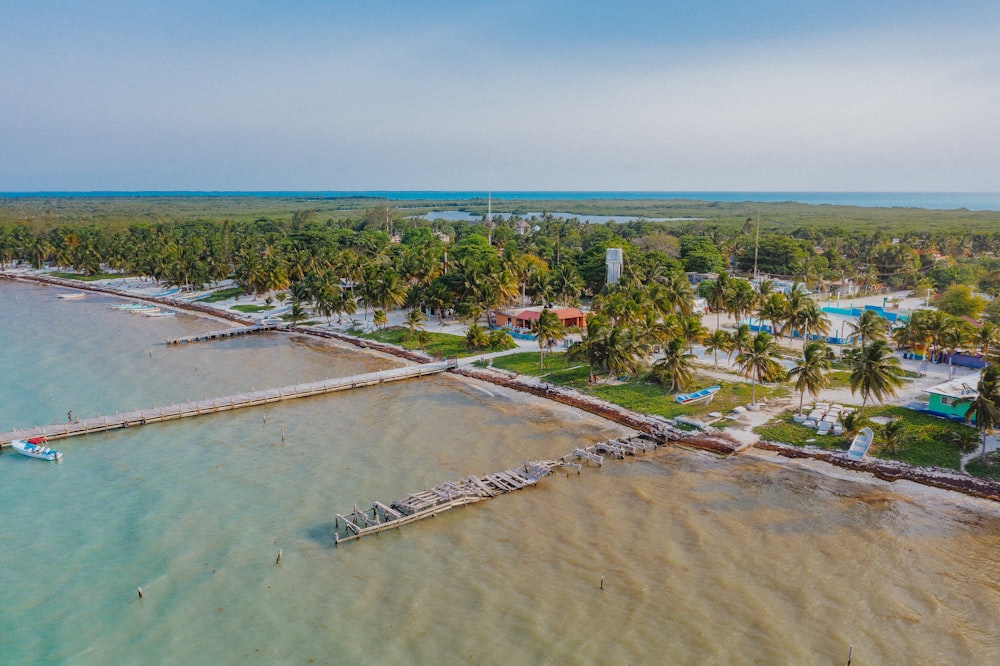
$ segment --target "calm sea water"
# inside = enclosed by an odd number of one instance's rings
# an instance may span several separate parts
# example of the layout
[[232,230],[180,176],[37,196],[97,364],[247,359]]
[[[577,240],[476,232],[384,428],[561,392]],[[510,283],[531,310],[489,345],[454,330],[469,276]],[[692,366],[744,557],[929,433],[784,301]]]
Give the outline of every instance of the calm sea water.
[[485,191],[403,191],[372,190],[368,191],[236,191],[214,192],[192,191],[104,192],[48,192],[0,193],[0,197],[33,196],[58,197],[93,197],[116,196],[142,197],[183,196],[225,196],[333,198],[340,197],[369,197],[402,201],[411,200],[460,201],[488,198],[518,200],[685,200],[731,202],[790,202],[871,207],[906,207],[932,209],[959,209],[1000,211],[1000,192],[828,192],[676,191],[503,191],[489,193]]
[[[579,445],[621,433],[620,428],[584,414],[490,386],[437,377],[249,410],[62,441],[63,463],[43,463],[5,452],[0,458],[0,664],[293,663],[376,664],[839,663],[854,644],[855,663],[997,663],[1000,659],[999,508],[995,504],[910,485],[893,485],[824,468],[750,457],[724,460],[669,447],[645,458],[545,479],[539,487],[454,511],[393,532],[335,548],[329,536],[334,514],[374,500],[388,501],[448,479],[507,468],[527,459],[560,455]],[[55,289],[0,281],[0,358],[7,381],[0,385],[0,428],[62,420],[69,409],[81,415],[388,367],[392,362],[302,338],[261,336],[172,348],[159,344],[167,337],[219,325],[186,316],[152,320],[112,311],[103,297],[58,302]]]

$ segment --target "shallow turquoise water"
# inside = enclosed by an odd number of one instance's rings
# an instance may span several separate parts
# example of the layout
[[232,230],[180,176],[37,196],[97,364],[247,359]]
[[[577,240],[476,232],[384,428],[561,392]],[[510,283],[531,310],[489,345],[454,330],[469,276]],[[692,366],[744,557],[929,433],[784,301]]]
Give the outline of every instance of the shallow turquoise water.
[[[539,487],[454,511],[393,532],[336,548],[329,537],[334,514],[471,474],[503,470],[527,459],[559,455],[622,430],[598,419],[514,393],[449,377],[439,377],[56,442],[66,458],[60,465],[0,454],[0,664],[352,663],[491,664],[528,663],[822,663],[842,661],[853,643],[856,663],[995,663],[1000,658],[996,545],[1000,536],[1000,512],[994,504],[912,486],[893,486],[866,478],[820,474],[805,465],[740,458],[726,461],[669,447],[649,457],[544,480]],[[378,369],[394,362],[279,334],[173,348],[160,344],[163,338],[219,325],[186,316],[155,320],[113,312],[100,297],[58,302],[49,288],[0,282],[0,360],[9,378],[0,388],[0,423],[21,426],[82,415]]]

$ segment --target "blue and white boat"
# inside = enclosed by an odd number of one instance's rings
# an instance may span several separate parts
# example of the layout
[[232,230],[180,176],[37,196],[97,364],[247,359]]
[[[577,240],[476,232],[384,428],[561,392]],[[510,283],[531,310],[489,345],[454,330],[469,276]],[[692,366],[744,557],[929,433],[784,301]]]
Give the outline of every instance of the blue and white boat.
[[714,396],[722,387],[717,385],[705,388],[695,392],[683,394],[678,394],[675,398],[676,402],[682,404],[695,404],[705,401],[710,402]]
[[851,445],[847,453],[848,458],[852,460],[859,461],[866,455],[873,441],[874,434],[871,428],[866,427],[860,430],[853,440]]
[[10,446],[23,455],[44,460],[53,461],[61,460],[62,453],[41,445],[46,440],[42,437],[25,440],[13,440]]

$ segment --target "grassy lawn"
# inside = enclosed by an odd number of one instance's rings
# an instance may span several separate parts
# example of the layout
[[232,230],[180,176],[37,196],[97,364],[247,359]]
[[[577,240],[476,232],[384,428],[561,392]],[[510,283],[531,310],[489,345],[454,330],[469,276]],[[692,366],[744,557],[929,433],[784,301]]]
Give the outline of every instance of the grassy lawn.
[[275,306],[247,304],[233,305],[229,309],[249,314],[258,313],[274,309]]
[[465,337],[443,333],[427,332],[429,343],[421,347],[415,340],[404,339],[409,335],[409,329],[402,327],[392,327],[364,334],[360,337],[397,345],[409,350],[421,350],[437,358],[452,358],[477,355],[483,352],[470,351],[465,348]]
[[95,281],[109,279],[123,278],[124,276],[119,273],[100,273],[92,275],[85,275],[77,273],[53,272],[48,274],[54,277],[82,281]]
[[[876,436],[871,455],[884,459],[901,461],[920,466],[934,466],[952,469],[960,469],[961,452],[950,440],[949,434],[967,426],[897,406],[879,406],[867,408],[866,417],[902,418],[904,425],[903,441],[895,453],[888,451],[881,444],[878,424],[872,426]],[[791,414],[786,414],[779,419],[754,429],[762,438],[798,446],[807,444],[829,449],[846,449],[849,445],[847,438],[832,436],[817,436],[814,430],[792,422]]]
[[[668,394],[664,386],[639,378],[624,382],[588,384],[589,370],[585,364],[568,362],[564,354],[556,353],[546,355],[543,369],[539,369],[538,353],[527,352],[493,359],[494,367],[533,376],[542,376],[553,384],[566,385],[637,412],[660,415],[669,418],[683,415],[697,417],[716,411],[726,412],[739,405],[750,403],[751,385],[741,382],[719,382],[713,379],[702,378],[695,381],[697,389],[717,384],[723,386],[710,404],[682,405],[677,403],[673,394]],[[757,399],[789,395],[787,387],[758,386],[756,392]]]
[[231,287],[229,288],[223,289],[201,298],[196,299],[197,302],[210,303],[218,302],[242,296],[244,293],[241,287]]
[[989,452],[987,455],[987,461],[985,464],[979,461],[979,458],[969,462],[966,466],[966,471],[973,475],[992,479],[1000,481],[1000,460],[995,459],[991,461]]

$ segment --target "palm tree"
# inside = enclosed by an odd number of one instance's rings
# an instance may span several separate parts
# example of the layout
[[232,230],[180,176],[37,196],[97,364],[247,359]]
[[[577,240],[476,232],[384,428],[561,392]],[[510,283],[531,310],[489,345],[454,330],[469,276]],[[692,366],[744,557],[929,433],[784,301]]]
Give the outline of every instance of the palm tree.
[[706,295],[706,300],[709,307],[714,310],[717,316],[717,328],[721,328],[720,317],[720,313],[725,310],[728,300],[729,279],[728,274],[722,272],[714,282]]
[[727,352],[731,361],[733,352],[738,356],[744,352],[752,343],[753,335],[748,324],[740,324],[730,335],[731,341]]
[[423,313],[418,309],[414,308],[407,313],[406,322],[410,336],[413,336],[416,330],[418,329],[422,330],[423,327],[424,317]]
[[679,337],[668,342],[664,350],[664,357],[654,363],[652,375],[662,384],[669,384],[669,392],[678,392],[690,384],[693,379],[692,367],[694,355],[685,351],[686,341]]
[[903,420],[898,418],[889,421],[879,428],[879,433],[883,440],[883,447],[891,454],[897,454],[900,446],[904,440],[905,433]]
[[743,374],[752,379],[752,388],[751,403],[756,405],[755,396],[756,383],[771,381],[780,373],[781,366],[778,360],[780,356],[775,339],[769,333],[761,331],[754,336],[749,347],[738,355],[736,362]]
[[485,329],[477,323],[473,322],[469,326],[467,330],[465,344],[467,349],[472,350],[476,350],[486,348],[489,343],[489,337]]
[[898,359],[893,356],[890,348],[884,340],[876,340],[866,347],[860,350],[853,362],[853,367],[850,377],[850,381],[852,393],[860,391],[864,400],[860,410],[862,414],[869,399],[874,397],[881,402],[884,398],[896,395],[898,389],[903,383],[901,377],[903,372]]
[[853,439],[864,426],[867,421],[863,416],[856,412],[851,411],[841,416],[841,420],[844,430],[844,434],[848,440]]
[[590,382],[595,382],[595,368],[606,369],[606,350],[607,334],[610,326],[606,317],[602,314],[594,312],[588,315],[586,331],[579,342],[575,342],[567,351],[567,358],[576,361],[585,361],[588,365]]
[[961,428],[963,429],[953,431],[949,433],[949,438],[962,453],[972,452],[979,442],[979,436],[976,431],[968,428]]
[[797,361],[795,366],[788,373],[790,379],[795,379],[795,389],[800,391],[800,404],[798,412],[801,413],[804,402],[804,395],[806,391],[815,397],[821,389],[829,385],[829,381],[825,374],[831,367],[832,363],[828,356],[828,349],[826,344],[818,341],[811,341],[804,346],[802,358]]
[[773,335],[780,337],[784,332],[786,325],[788,309],[788,305],[784,295],[780,293],[772,293],[764,299],[757,311],[758,320],[768,320],[771,324]]
[[385,311],[380,308],[376,308],[373,312],[373,325],[377,328],[382,328],[387,325],[388,321],[387,316]]
[[714,369],[718,369],[718,351],[728,352],[732,343],[732,339],[728,333],[720,329],[716,329],[709,337],[705,339],[704,344],[706,353],[714,353]]
[[647,342],[634,335],[631,330],[623,327],[612,327],[607,330],[604,343],[604,364],[611,376],[634,376],[640,368],[640,358],[649,354],[650,346]]
[[864,310],[855,322],[849,323],[850,332],[860,338],[861,346],[863,349],[868,342],[875,340],[884,340],[889,327],[888,320],[883,317],[873,310]]
[[707,330],[702,324],[700,315],[688,315],[680,319],[681,336],[689,346],[689,352],[693,352],[693,345],[701,341],[707,336]]
[[985,320],[973,336],[973,341],[977,344],[980,351],[984,356],[989,356],[991,347],[995,346],[1000,338],[1000,328],[990,320]]
[[1000,425],[1000,367],[990,364],[982,370],[977,387],[978,395],[973,399],[964,416],[968,420],[972,420],[979,431],[982,444],[981,462],[985,462],[986,444],[987,436],[992,434]]
[[810,336],[824,336],[828,334],[830,329],[830,322],[827,316],[816,302],[810,299],[805,304],[799,314],[802,335],[804,340],[809,340]]
[[548,308],[544,308],[540,313],[534,330],[540,351],[540,370],[543,369],[545,347],[554,342],[564,339],[566,334],[565,328],[557,315]]
[[796,281],[786,295],[787,306],[786,317],[789,339],[790,342],[796,332],[805,337],[803,329],[807,311],[811,300],[805,292],[804,287]]

